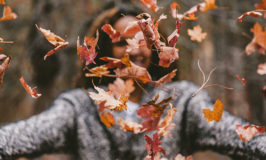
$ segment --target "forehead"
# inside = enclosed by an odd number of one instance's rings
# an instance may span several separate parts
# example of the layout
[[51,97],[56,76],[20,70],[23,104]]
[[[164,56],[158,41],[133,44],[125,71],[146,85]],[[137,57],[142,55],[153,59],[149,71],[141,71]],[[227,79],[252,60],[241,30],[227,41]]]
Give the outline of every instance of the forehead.
[[123,32],[129,23],[137,20],[136,17],[132,16],[126,16],[119,18],[114,24],[114,28],[121,33],[123,33]]

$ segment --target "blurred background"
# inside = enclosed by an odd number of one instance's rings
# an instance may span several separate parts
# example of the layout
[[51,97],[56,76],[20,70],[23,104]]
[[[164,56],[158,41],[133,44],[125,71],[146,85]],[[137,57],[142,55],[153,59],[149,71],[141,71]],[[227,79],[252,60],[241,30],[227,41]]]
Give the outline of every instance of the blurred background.
[[[0,87],[0,123],[3,124],[18,120],[25,119],[46,109],[59,94],[64,91],[75,88],[77,79],[81,73],[82,66],[76,51],[76,45],[77,37],[83,32],[84,28],[93,14],[101,10],[111,0],[6,0],[7,6],[8,4],[19,17],[14,20],[0,22],[0,37],[8,41],[14,41],[14,44],[0,44],[3,49],[2,53],[11,56],[12,59],[9,68],[5,73],[4,82]],[[257,21],[265,28],[265,19],[248,17],[244,19],[242,23],[236,21],[236,18],[246,11],[255,10],[254,3],[260,3],[260,0],[216,0],[216,3],[219,8],[205,13],[201,13],[198,21],[191,21],[184,24],[181,29],[181,35],[177,44],[180,51],[180,58],[177,63],[177,67],[179,72],[178,79],[191,81],[199,85],[202,83],[202,77],[197,65],[198,59],[203,69],[207,74],[213,67],[217,68],[211,78],[210,83],[218,83],[235,89],[232,91],[214,87],[208,88],[209,94],[215,99],[219,98],[224,104],[224,109],[255,124],[266,126],[266,107],[262,89],[265,84],[266,77],[256,74],[257,65],[265,62],[266,57],[256,52],[248,56],[245,53],[245,46],[252,40],[253,34],[249,31]],[[158,0],[158,6],[163,7],[156,15],[140,4],[139,0],[132,0],[128,2],[149,13],[156,17],[163,13],[167,14],[169,18],[159,25],[160,29],[166,35],[170,35],[175,28],[175,21],[171,16],[169,6],[172,1],[168,0]],[[47,52],[53,48],[41,33],[37,31],[35,24],[50,30],[63,38],[70,43],[70,45],[43,61],[43,57]],[[187,33],[187,29],[195,27],[198,23],[208,35],[206,39],[199,43],[191,41]],[[20,76],[23,76],[30,86],[38,86],[37,91],[43,94],[40,98],[34,99],[29,96],[21,85],[19,81]],[[193,154],[194,160],[214,160],[229,159],[231,158],[208,151]],[[181,7],[181,13],[204,0],[177,0]],[[35,160],[54,160],[71,159],[70,155],[57,154],[55,155],[45,155]],[[237,74],[246,79],[247,84],[244,87],[236,77]],[[127,7],[122,0],[114,0],[119,7]],[[0,6],[0,15],[2,14],[3,6]]]

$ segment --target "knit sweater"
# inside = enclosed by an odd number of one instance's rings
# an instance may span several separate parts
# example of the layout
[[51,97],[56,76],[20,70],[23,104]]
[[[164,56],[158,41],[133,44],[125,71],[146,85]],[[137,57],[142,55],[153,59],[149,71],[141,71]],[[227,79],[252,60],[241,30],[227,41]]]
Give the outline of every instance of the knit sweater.
[[[97,108],[94,102],[88,95],[88,91],[81,89],[74,89],[61,94],[52,104],[47,110],[28,119],[4,125],[0,129],[0,159],[14,159],[20,157],[36,157],[45,153],[66,152],[75,155],[76,159],[85,160],[113,160],[117,158],[121,160],[126,159],[142,159],[146,156],[144,134],[135,134],[123,131],[116,125],[110,128],[101,123]],[[174,96],[173,106],[178,110],[174,118],[175,127],[171,131],[172,136],[167,138],[162,139],[162,146],[166,151],[166,157],[173,157],[179,153],[185,155],[189,155],[198,150],[211,150],[228,155],[235,159],[266,159],[266,135],[262,134],[255,136],[250,142],[243,142],[235,132],[236,124],[248,125],[249,123],[224,111],[222,118],[219,122],[209,122],[203,117],[202,108],[213,108],[213,101],[206,91],[202,91],[194,97],[191,95],[200,87],[186,81],[168,83],[162,90],[156,89],[147,89],[150,94],[154,96],[159,93],[161,99],[171,96]],[[133,116],[129,118],[139,121],[139,117],[134,114],[128,115],[124,112],[121,117]],[[147,95],[143,95],[140,105],[151,100]],[[93,92],[93,89],[88,90]]]

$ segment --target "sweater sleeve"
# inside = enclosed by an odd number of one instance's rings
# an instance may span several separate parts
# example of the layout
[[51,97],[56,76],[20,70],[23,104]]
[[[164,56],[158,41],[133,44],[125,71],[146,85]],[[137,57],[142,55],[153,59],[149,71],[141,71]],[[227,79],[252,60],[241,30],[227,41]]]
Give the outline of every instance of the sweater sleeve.
[[37,115],[33,116],[28,119],[12,123],[5,125],[0,128],[0,159],[14,159],[18,157],[35,157],[45,153],[64,151],[64,152],[71,151],[73,152],[76,144],[76,118],[78,113],[81,109],[80,106],[84,106],[85,100],[89,100],[86,92],[80,89],[76,89],[65,93],[59,96],[47,110]]
[[[209,96],[206,91],[201,91],[197,96],[193,97],[188,97],[185,106],[184,110],[182,114],[182,123],[181,121],[182,129],[181,133],[182,143],[182,149],[187,155],[199,150],[212,150],[229,156],[234,159],[243,159],[241,160],[250,159],[256,160],[262,159],[266,159],[266,134],[261,134],[256,136],[251,140],[247,142],[242,142],[240,138],[235,131],[237,124],[248,125],[249,123],[242,119],[231,114],[226,111],[223,111],[222,119],[218,122],[209,122],[204,118],[204,114],[202,113],[202,109],[208,108],[213,110],[213,105],[214,103]],[[191,84],[192,89],[194,87],[194,91],[199,88]]]

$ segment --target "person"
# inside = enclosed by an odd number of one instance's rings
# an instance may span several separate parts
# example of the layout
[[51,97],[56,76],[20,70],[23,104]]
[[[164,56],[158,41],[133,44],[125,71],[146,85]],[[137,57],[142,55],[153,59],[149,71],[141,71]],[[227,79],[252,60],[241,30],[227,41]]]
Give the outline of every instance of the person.
[[[114,127],[108,128],[101,122],[96,105],[92,99],[88,96],[88,91],[93,92],[92,87],[87,90],[81,89],[74,89],[61,94],[52,104],[48,109],[43,112],[28,119],[4,125],[0,129],[0,159],[14,159],[20,157],[35,157],[47,153],[62,152],[74,154],[75,159],[87,160],[94,159],[143,159],[147,154],[145,148],[145,142],[143,134],[132,134],[121,130]],[[194,97],[192,95],[199,87],[188,81],[180,81],[170,83],[165,85],[166,89],[162,90],[146,86],[146,90],[154,97],[158,93],[161,99],[172,96],[174,91],[177,96],[172,105],[178,110],[174,118],[175,127],[171,130],[172,138],[165,138],[162,145],[166,152],[166,157],[173,157],[180,153],[184,155],[189,155],[199,150],[212,150],[229,156],[235,159],[266,159],[266,135],[262,134],[255,137],[250,142],[242,142],[238,135],[234,132],[236,124],[248,125],[249,123],[224,111],[222,119],[216,123],[210,123],[203,117],[202,108],[212,108],[214,102],[207,93],[206,91],[202,91]],[[113,26],[119,31],[123,31],[126,23],[134,20],[135,13],[117,9],[115,10],[109,9],[105,16],[112,14]],[[143,47],[136,51],[136,57],[131,60],[136,63],[148,68],[152,65],[150,62],[153,55],[149,49]],[[100,37],[98,44],[102,54],[106,48],[111,46],[113,57],[120,58],[124,54],[125,46],[120,44],[106,45],[108,37]],[[141,89],[136,86],[136,89],[130,98],[133,105],[142,104],[150,100],[150,97],[142,93]],[[129,112],[124,112],[123,117],[135,120],[138,119]],[[96,27],[92,23],[87,23],[95,28],[88,31],[94,33],[96,30],[101,24]],[[100,63],[96,59],[96,65]],[[102,18],[106,22],[106,17]],[[99,35],[107,36],[101,33]],[[154,76],[159,75],[155,73]],[[91,81],[85,80],[89,83]]]

